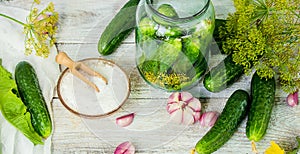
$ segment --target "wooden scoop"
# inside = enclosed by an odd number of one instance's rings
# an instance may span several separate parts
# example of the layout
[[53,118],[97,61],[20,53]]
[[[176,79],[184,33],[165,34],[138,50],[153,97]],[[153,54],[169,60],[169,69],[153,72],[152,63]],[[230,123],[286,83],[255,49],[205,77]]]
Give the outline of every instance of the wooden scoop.
[[108,83],[107,79],[97,72],[93,70],[84,64],[85,63],[79,62],[75,62],[64,52],[59,52],[57,56],[56,57],[56,61],[57,63],[65,66],[69,68],[71,73],[76,76],[83,81],[89,85],[93,88],[98,92],[100,92],[99,88],[92,82],[90,81],[85,77],[78,71],[80,69],[84,71],[88,74],[94,76],[96,76],[103,80],[106,83],[104,84],[108,84]]

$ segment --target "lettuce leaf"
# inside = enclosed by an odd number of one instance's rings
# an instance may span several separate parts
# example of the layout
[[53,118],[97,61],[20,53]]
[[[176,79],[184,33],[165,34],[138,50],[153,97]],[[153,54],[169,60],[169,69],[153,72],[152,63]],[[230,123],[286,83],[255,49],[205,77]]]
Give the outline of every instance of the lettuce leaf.
[[17,85],[16,85],[15,81],[12,76],[12,74],[5,69],[1,64],[1,59],[0,61],[0,109],[5,119],[14,126],[26,136],[34,145],[39,144],[43,144],[43,138],[41,137],[37,134],[32,126],[31,121],[31,116],[29,112],[28,113],[27,108],[23,103],[21,99],[18,95]]

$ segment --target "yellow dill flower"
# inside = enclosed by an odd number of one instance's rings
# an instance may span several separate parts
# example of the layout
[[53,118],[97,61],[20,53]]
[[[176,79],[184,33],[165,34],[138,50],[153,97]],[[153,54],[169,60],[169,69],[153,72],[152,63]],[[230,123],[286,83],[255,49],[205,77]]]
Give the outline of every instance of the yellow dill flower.
[[[24,23],[18,20],[6,15],[0,13],[0,16],[7,18],[20,24],[24,26],[25,42],[25,55],[29,55],[34,51],[37,56],[41,56],[42,57],[47,58],[50,52],[50,49],[54,44],[56,40],[55,35],[57,31],[58,14],[54,9],[54,5],[51,1],[46,8],[40,12],[37,8],[31,8],[30,14],[27,18],[26,23]],[[34,0],[34,3],[39,4],[40,4],[40,0]]]
[[270,144],[272,145],[267,149],[266,148],[265,154],[285,154],[285,151],[277,144],[273,141],[272,140]]
[[163,87],[170,90],[178,90],[182,88],[181,85],[189,81],[191,79],[184,74],[176,73],[166,74],[168,73],[161,73],[155,74],[152,72],[148,72],[148,71],[144,73],[145,75],[145,79],[152,83],[152,84],[157,85],[161,87]]
[[35,3],[40,4],[40,0],[34,0]]
[[30,13],[27,19],[27,24],[25,24],[24,28],[24,32],[26,36],[25,39],[25,53],[27,54],[31,54],[33,50],[34,52],[35,50],[37,56],[40,56],[45,58],[48,57],[50,48],[54,45],[54,43],[56,40],[54,36],[56,33],[57,29],[58,13],[54,11],[54,5],[51,1],[48,6],[43,10],[39,13],[37,8],[33,8]]
[[233,0],[236,11],[228,16],[225,26],[221,27],[220,32],[220,38],[222,38],[222,48],[227,55],[231,54],[235,63],[243,66],[246,73],[248,73],[255,69],[260,77],[271,78],[276,75],[278,80],[281,85],[282,90],[288,93],[292,93],[300,89],[300,48],[299,44],[300,40],[300,14],[299,10],[300,2],[299,0]]

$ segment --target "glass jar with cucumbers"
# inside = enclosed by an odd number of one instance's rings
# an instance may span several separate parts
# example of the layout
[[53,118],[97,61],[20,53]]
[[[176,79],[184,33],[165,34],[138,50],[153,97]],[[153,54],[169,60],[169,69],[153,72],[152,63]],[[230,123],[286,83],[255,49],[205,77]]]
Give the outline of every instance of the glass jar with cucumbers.
[[209,46],[212,40],[212,36],[215,25],[215,14],[213,5],[210,0],[171,0],[141,0],[137,8],[136,17],[137,26],[135,32],[135,38],[137,50],[136,57],[136,62],[139,72],[146,82],[155,87],[169,91],[178,91],[188,89],[197,84],[207,69],[207,59],[209,51]]

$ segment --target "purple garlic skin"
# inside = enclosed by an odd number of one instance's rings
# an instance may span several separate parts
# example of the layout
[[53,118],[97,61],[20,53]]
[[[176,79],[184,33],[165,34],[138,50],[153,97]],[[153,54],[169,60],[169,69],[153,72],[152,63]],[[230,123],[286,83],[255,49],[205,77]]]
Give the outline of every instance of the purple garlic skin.
[[117,147],[114,152],[114,154],[135,154],[135,148],[131,142],[127,141],[125,142],[124,142],[117,146]]
[[116,119],[116,124],[122,127],[126,127],[130,125],[133,121],[135,114],[133,113],[128,114],[117,118]]
[[298,91],[295,92],[290,94],[289,94],[286,99],[286,102],[289,106],[294,107],[298,105]]
[[214,111],[208,111],[210,112],[206,112],[201,115],[199,122],[201,126],[206,127],[212,127],[214,125],[220,114],[218,112]]

